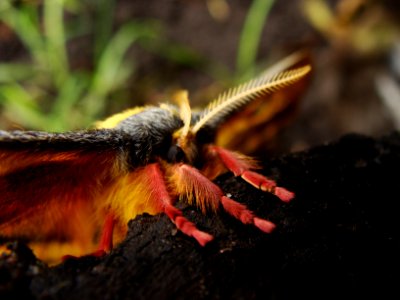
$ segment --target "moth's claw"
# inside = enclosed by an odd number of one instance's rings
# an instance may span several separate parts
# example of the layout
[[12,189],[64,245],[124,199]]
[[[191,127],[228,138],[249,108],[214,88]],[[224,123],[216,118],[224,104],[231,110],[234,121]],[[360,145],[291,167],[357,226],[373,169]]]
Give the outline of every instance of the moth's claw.
[[276,225],[273,223],[267,220],[256,217],[254,217],[253,221],[255,226],[264,232],[269,233],[270,233],[275,229]]
[[287,190],[287,189],[280,187],[275,187],[274,192],[274,194],[284,202],[288,202],[294,198],[295,196],[296,195],[292,192]]

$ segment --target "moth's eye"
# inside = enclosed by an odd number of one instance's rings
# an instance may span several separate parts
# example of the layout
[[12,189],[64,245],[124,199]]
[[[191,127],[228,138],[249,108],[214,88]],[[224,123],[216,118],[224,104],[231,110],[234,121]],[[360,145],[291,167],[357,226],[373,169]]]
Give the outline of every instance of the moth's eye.
[[181,162],[186,160],[186,156],[184,152],[180,147],[176,145],[172,145],[169,149],[167,154],[167,158],[169,162]]

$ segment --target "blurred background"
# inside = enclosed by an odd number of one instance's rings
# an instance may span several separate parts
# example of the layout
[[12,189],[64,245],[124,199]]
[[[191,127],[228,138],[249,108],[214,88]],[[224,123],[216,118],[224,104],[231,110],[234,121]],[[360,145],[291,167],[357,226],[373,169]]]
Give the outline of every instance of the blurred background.
[[296,115],[275,137],[274,153],[300,150],[335,139],[346,133],[354,132],[378,136],[400,127],[400,2],[395,0],[339,0],[335,1],[321,0],[151,0],[141,1],[118,0],[0,0],[0,128],[4,130],[25,129],[60,131],[87,128],[94,121],[133,106],[166,102],[177,88],[188,89],[192,105],[202,107],[222,91],[239,82],[252,77],[259,71],[296,50],[310,49],[314,68],[311,83],[303,97]]

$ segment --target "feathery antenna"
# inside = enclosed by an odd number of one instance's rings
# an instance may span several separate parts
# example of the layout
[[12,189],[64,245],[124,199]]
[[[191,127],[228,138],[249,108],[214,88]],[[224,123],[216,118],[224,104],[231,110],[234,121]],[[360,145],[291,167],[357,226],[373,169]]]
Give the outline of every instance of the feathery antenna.
[[191,119],[191,110],[188,97],[188,92],[185,90],[181,90],[176,93],[175,92],[174,99],[177,104],[178,104],[179,108],[180,117],[183,122],[184,126],[181,128],[180,133],[180,138],[183,139],[188,135],[190,127]]
[[[272,76],[268,70],[258,77],[234,88],[230,89],[226,92],[222,94],[215,100],[210,103],[196,124],[192,127],[191,132],[195,134],[204,126],[221,118],[227,115],[241,106],[246,104],[256,98],[268,94],[291,84],[297,81],[311,71],[311,65],[307,65],[298,68],[280,72]],[[294,57],[289,60],[292,61]]]

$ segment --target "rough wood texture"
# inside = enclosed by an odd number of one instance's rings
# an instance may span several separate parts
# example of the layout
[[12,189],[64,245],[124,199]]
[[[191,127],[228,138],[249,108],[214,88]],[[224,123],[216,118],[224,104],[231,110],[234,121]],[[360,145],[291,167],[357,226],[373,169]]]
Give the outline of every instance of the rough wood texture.
[[36,261],[27,248],[20,244],[13,244],[15,252],[0,259],[0,299],[6,299],[21,296],[25,299],[270,299],[300,299],[304,298],[335,299],[358,299],[368,295],[383,299],[392,294],[393,299],[399,296],[398,288],[400,261],[400,235],[397,210],[400,162],[400,133],[394,133],[388,136],[377,139],[356,135],[348,135],[333,143],[306,151],[264,161],[265,168],[263,173],[274,178],[281,184],[296,192],[297,196],[290,204],[284,204],[272,195],[256,190],[240,180],[228,175],[220,177],[217,182],[236,199],[244,202],[261,216],[268,218],[277,224],[277,230],[269,236],[250,226],[244,226],[224,213],[217,215],[205,216],[190,207],[183,208],[186,216],[217,237],[214,242],[203,248],[197,245],[195,241],[179,233],[165,216],[141,216],[130,222],[130,233],[125,241],[104,258],[86,258],[68,261],[58,266],[49,268]]

